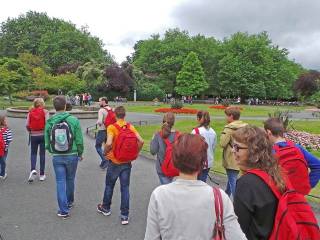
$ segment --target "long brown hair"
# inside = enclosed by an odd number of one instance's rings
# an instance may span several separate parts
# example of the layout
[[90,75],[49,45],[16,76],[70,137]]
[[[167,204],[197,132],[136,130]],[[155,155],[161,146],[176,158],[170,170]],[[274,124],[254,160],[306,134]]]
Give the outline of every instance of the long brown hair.
[[200,110],[199,112],[198,110],[197,117],[200,121],[201,119],[201,122],[199,126],[199,127],[203,127],[202,126],[208,129],[210,126],[210,115],[208,111],[204,111]]
[[163,138],[168,138],[169,134],[170,136],[171,130],[175,122],[175,117],[173,113],[169,112],[167,113],[163,116],[163,123],[161,129],[161,133]]
[[7,127],[6,122],[5,123],[6,116],[4,115],[0,115],[0,127]]
[[265,131],[260,128],[253,126],[248,125],[235,131],[232,135],[233,139],[248,146],[248,152],[249,154],[247,164],[247,168],[256,168],[260,169],[264,171],[270,175],[281,192],[285,192],[285,184],[281,173],[281,169],[273,155],[272,150],[272,145],[268,139]]

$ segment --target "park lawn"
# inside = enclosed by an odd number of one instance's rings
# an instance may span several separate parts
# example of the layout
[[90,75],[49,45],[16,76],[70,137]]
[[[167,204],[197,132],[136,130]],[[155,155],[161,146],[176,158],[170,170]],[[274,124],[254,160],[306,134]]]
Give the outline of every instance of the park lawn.
[[[236,105],[243,108],[242,112],[241,110],[241,115],[249,117],[254,116],[268,116],[268,113],[272,113],[273,112],[277,109],[284,111],[298,112],[303,110],[306,108],[303,106],[258,106],[240,105]],[[170,104],[160,104],[157,106],[148,105],[145,103],[141,103],[141,105],[136,105],[124,104],[128,112],[152,113],[157,113],[153,111],[158,108],[170,108]],[[224,110],[216,109],[211,109],[208,107],[212,105],[206,104],[185,104],[184,107],[186,108],[190,108],[200,110],[207,110],[213,116],[224,116]]]
[[[0,97],[0,109],[4,109],[10,107],[28,107],[32,106],[33,102],[32,101],[28,101],[19,99],[13,99],[13,104],[11,105],[9,101],[10,100],[7,100],[2,97]],[[51,107],[52,105],[52,99],[50,96],[49,99],[45,102],[48,107]]]
[[[145,126],[135,126],[145,141],[143,148],[143,152],[148,155],[150,155],[149,149],[151,140],[154,133],[160,130],[160,125],[149,125]],[[306,131],[311,133],[320,134],[320,129],[319,127],[320,121],[309,121],[307,125],[305,121],[293,121],[293,125],[297,130],[302,131]],[[191,120],[178,120],[175,124],[175,129],[183,132],[191,132],[194,127],[195,127],[197,123]],[[215,157],[213,170],[222,173],[226,173],[222,165],[222,148],[218,145],[215,152]],[[219,138],[225,124],[225,120],[214,120],[211,125],[214,130],[216,131],[219,143]],[[263,122],[259,120],[247,120],[248,123],[262,127],[263,126]],[[314,195],[320,196],[320,184],[316,188],[310,193]],[[312,151],[312,153],[318,157],[320,157],[320,151]],[[311,201],[314,201],[313,197]]]

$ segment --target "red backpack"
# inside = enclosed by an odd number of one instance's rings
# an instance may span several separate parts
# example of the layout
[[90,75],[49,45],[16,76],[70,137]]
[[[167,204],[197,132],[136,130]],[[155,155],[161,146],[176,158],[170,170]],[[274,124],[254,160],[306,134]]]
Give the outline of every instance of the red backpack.
[[130,124],[128,123],[122,127],[121,127],[116,123],[115,122],[114,126],[118,129],[119,133],[115,142],[114,155],[117,160],[123,163],[129,162],[134,160],[138,157],[139,151],[138,140],[136,135],[130,128]]
[[107,117],[105,119],[104,124],[106,128],[110,125],[114,124],[115,122],[116,124],[116,117],[114,111],[110,108],[105,108],[105,109],[107,112]]
[[287,141],[287,146],[282,147],[276,144],[273,147],[276,157],[278,158],[279,164],[284,170],[290,181],[294,189],[302,194],[307,195],[311,190],[309,178],[308,166],[303,154],[298,147],[296,147],[294,143],[290,141]]
[[29,113],[29,126],[28,126],[30,130],[36,131],[40,131],[44,129],[45,127],[45,114],[44,109],[39,107],[40,108],[33,108]]
[[294,190],[291,186],[290,181],[287,182],[287,189],[282,195],[276,186],[274,182],[267,173],[259,169],[252,169],[247,171],[247,173],[251,173],[256,175],[262,179],[269,187],[277,198],[278,200],[278,205],[274,221],[273,229],[269,237],[269,240],[281,240],[286,239],[307,240],[320,239],[320,232],[318,224],[313,212],[310,206],[303,195]]
[[7,128],[2,128],[0,131],[0,157],[3,157],[5,154],[5,144],[4,135],[3,137],[5,130],[6,132]]
[[172,160],[172,146],[175,141],[176,141],[180,134],[179,132],[175,132],[174,141],[172,142],[170,142],[169,138],[163,138],[161,132],[160,135],[165,143],[166,147],[164,159],[161,165],[161,169],[164,175],[168,177],[174,177],[179,175],[179,170],[175,168],[175,167]]

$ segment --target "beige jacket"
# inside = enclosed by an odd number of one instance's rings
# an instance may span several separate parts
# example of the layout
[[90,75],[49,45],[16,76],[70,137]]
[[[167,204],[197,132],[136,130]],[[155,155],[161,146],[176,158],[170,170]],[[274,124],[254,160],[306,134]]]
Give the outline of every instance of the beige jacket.
[[223,167],[226,169],[240,170],[236,163],[232,152],[231,140],[231,136],[234,131],[238,129],[247,125],[247,123],[245,123],[239,120],[237,120],[230,123],[225,126],[220,138],[220,145],[223,149]]

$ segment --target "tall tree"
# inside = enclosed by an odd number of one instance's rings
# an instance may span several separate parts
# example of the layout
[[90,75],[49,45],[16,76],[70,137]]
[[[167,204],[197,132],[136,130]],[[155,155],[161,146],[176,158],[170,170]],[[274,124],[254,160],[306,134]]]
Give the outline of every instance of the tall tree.
[[302,74],[301,74],[297,80],[295,81],[294,88],[295,91],[302,96],[307,97],[311,96],[312,95],[319,90],[320,90],[320,72],[313,70],[310,71]]
[[190,52],[184,62],[181,71],[178,73],[177,78],[177,84],[175,88],[175,90],[178,94],[183,95],[196,95],[203,92],[205,90],[209,87],[209,86],[205,79],[205,75],[203,69],[196,53],[192,52]]
[[107,51],[103,49],[103,45],[101,40],[91,35],[86,28],[77,29],[74,24],[55,18],[48,17],[46,13],[39,13],[30,11],[16,18],[9,19],[1,24],[0,37],[0,56],[17,57],[19,53],[27,52],[42,57],[45,63],[50,66],[54,72],[59,66],[74,63],[84,63],[93,60],[108,62],[113,62],[111,55]]
[[1,58],[0,61],[0,92],[9,96],[10,104],[12,104],[12,93],[13,93],[20,90],[26,89],[31,83],[31,79],[30,74],[21,61],[11,58]]

